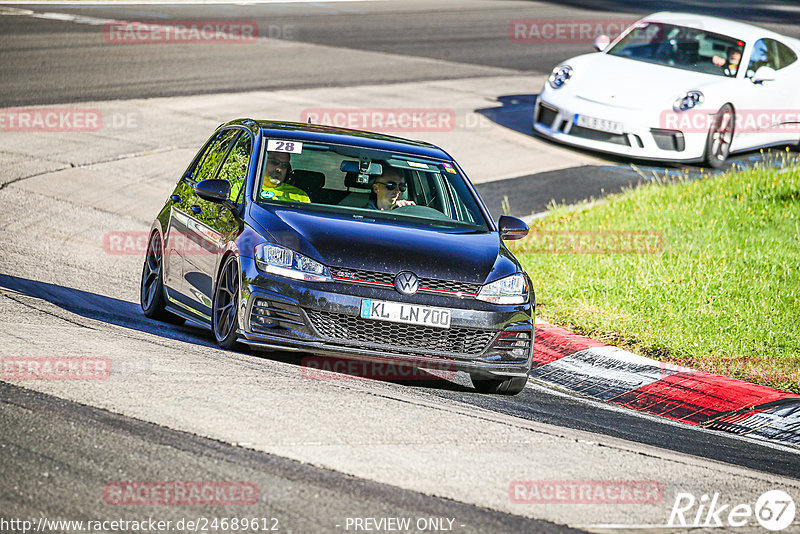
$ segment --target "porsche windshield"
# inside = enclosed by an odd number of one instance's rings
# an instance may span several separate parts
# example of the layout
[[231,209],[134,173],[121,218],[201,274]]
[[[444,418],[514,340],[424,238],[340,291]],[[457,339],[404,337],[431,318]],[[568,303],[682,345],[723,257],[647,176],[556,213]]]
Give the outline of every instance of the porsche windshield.
[[455,227],[488,232],[490,227],[474,195],[453,163],[404,154],[347,145],[313,143],[279,139],[266,139],[264,145],[266,150],[254,192],[257,202],[267,204],[278,202],[291,203],[297,207],[351,213],[356,216],[415,220],[444,227]]
[[607,54],[687,70],[728,77],[735,76],[745,43],[737,39],[696,28],[655,22],[644,22],[638,24],[619,41],[610,48]]

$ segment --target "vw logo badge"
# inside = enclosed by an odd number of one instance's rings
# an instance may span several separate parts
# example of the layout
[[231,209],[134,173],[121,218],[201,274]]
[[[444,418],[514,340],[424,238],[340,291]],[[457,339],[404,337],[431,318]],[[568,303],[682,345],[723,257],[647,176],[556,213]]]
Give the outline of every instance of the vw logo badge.
[[419,288],[419,281],[417,276],[413,273],[408,271],[404,271],[399,273],[395,278],[394,285],[398,292],[405,295],[412,295],[416,293]]

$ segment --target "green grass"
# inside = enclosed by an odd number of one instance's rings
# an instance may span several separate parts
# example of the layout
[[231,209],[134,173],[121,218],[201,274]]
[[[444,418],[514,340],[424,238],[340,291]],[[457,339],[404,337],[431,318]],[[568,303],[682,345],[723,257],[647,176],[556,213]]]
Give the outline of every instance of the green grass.
[[[786,153],[778,162],[780,169],[762,165],[756,168],[706,177],[702,180],[652,183],[609,197],[606,202],[568,207],[552,207],[547,217],[532,223],[529,237],[512,246],[535,283],[538,316],[548,321],[652,358],[800,393],[800,162]],[[576,236],[596,249],[598,235],[604,239],[648,231],[661,233],[661,242],[654,242],[654,235],[638,234],[657,252],[631,253],[552,253],[553,240]],[[600,248],[613,251],[618,248],[600,243]]]

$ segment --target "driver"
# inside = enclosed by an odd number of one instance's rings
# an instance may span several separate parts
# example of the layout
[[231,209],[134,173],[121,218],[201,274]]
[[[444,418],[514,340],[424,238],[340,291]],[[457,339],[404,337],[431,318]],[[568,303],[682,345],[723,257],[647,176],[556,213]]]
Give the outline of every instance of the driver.
[[723,67],[724,74],[728,76],[735,76],[742,56],[741,51],[736,48],[730,47],[727,52],[727,59],[716,55],[712,59],[713,64],[719,67]]
[[267,153],[265,169],[265,173],[260,194],[260,198],[268,200],[297,201],[295,202],[311,202],[306,192],[301,189],[289,184],[285,182],[290,166],[290,154],[286,152],[279,152],[273,151]]
[[403,206],[416,205],[414,201],[399,198],[404,194],[407,189],[407,184],[405,178],[400,170],[384,164],[384,169],[383,174],[376,179],[372,186],[372,191],[367,208],[382,210],[383,211],[390,210]]

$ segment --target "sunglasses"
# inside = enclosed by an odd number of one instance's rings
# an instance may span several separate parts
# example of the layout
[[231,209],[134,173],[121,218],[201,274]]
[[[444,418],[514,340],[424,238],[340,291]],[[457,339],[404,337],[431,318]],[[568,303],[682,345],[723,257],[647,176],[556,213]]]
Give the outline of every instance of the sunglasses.
[[289,162],[287,161],[285,162],[281,160],[271,158],[267,158],[267,163],[273,166],[284,168],[288,168]]
[[385,186],[388,191],[393,191],[398,188],[401,192],[405,192],[409,186],[404,182],[398,183],[392,181],[388,182],[376,182]]

